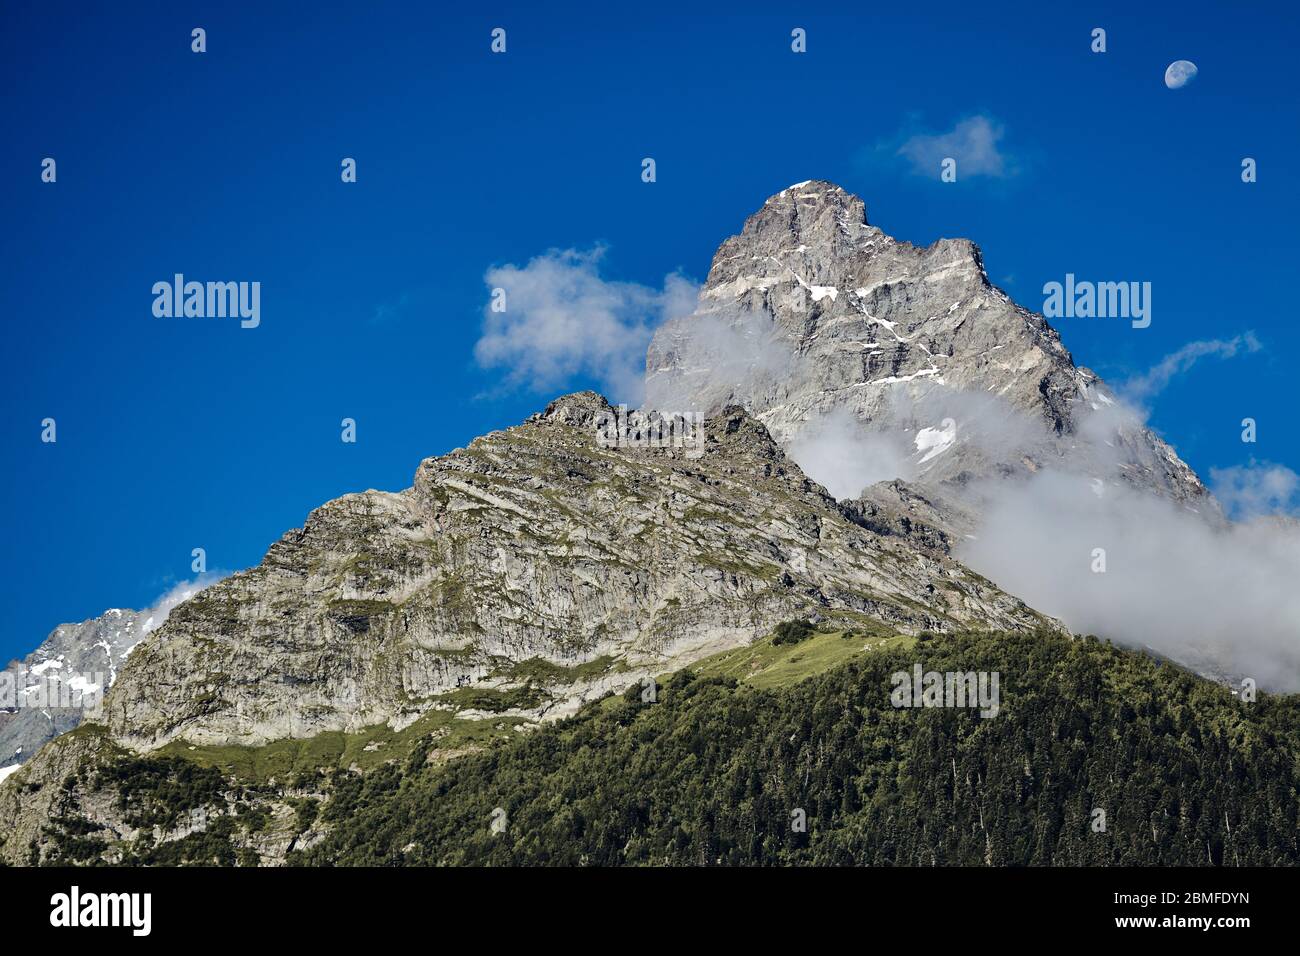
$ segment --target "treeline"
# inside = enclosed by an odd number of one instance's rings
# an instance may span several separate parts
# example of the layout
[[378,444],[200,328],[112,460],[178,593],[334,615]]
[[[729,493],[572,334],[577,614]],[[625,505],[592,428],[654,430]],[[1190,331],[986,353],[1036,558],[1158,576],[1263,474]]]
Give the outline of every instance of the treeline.
[[[644,702],[639,687],[511,743],[440,766],[425,765],[422,749],[405,763],[363,776],[339,771],[321,817],[331,829],[323,841],[290,859],[304,865],[790,865],[1097,865],[1293,865],[1299,862],[1300,696],[1262,696],[1253,704],[1170,665],[1093,640],[1042,634],[937,636],[910,651],[877,652],[790,688],[770,692],[680,672],[662,688],[655,703]],[[999,715],[985,720],[975,709],[899,709],[890,704],[891,675],[920,663],[927,672],[999,672]]]

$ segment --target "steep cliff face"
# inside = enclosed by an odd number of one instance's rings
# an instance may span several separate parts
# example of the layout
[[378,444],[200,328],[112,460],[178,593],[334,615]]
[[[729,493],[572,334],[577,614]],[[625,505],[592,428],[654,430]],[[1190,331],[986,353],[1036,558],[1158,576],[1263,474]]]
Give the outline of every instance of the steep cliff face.
[[937,494],[975,479],[1027,473],[1059,463],[1105,480],[1125,482],[1218,513],[1200,480],[1163,440],[1118,410],[1113,393],[1089,370],[1077,366],[1046,319],[1015,304],[987,280],[978,248],[968,240],[942,240],[923,248],[895,240],[867,222],[863,201],[830,182],[810,180],[777,193],[717,250],[697,312],[659,328],[647,355],[647,405],[665,410],[715,410],[733,402],[748,408],[786,447],[816,431],[829,416],[842,411],[873,431],[893,437],[907,459],[908,475]]
[[164,627],[136,649],[106,703],[110,735],[122,745],[152,749],[180,736],[193,743],[256,743],[387,723],[398,727],[451,700],[463,685],[501,691],[520,686],[517,664],[538,659],[574,676],[512,709],[536,718],[568,713],[584,699],[766,633],[779,621],[798,615],[836,617],[906,633],[962,627],[1019,629],[1043,624],[1040,616],[902,527],[874,527],[857,512],[842,508],[783,454],[763,425],[739,408],[729,408],[705,423],[702,456],[680,448],[607,447],[597,439],[597,419],[609,406],[593,392],[558,399],[541,415],[420,465],[412,488],[399,493],[365,492],[327,503],[273,546],[258,567],[229,578],[175,609]]

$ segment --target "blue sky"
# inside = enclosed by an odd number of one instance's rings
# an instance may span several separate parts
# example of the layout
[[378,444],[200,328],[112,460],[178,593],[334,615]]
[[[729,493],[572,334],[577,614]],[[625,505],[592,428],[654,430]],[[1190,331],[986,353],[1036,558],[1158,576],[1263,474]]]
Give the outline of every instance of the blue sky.
[[[406,488],[419,461],[528,416],[556,393],[594,383],[582,375],[543,395],[476,361],[490,267],[524,263],[548,250],[605,248],[601,276],[659,289],[670,272],[703,280],[716,246],[771,194],[804,178],[827,178],[864,197],[870,221],[902,240],[965,236],[981,245],[990,277],[1030,309],[1042,308],[1042,285],[1065,275],[1153,283],[1153,325],[1140,331],[1121,321],[1062,319],[1057,324],[1076,359],[1115,382],[1144,372],[1186,344],[1255,332],[1261,348],[1196,362],[1150,401],[1152,423],[1202,475],[1255,458],[1300,469],[1292,365],[1300,340],[1292,305],[1300,203],[1290,166],[1299,152],[1296,12],[1277,5],[1179,4],[1176,14],[1144,13],[1133,4],[926,4],[909,11],[806,14],[804,4],[746,4],[731,13],[702,13],[703,5],[503,7],[464,17],[425,4],[271,5],[9,3],[3,14],[2,273],[5,539],[1,571],[9,617],[0,658],[28,653],[52,627],[118,606],[143,607],[190,573],[191,548],[205,548],[210,569],[247,568],[315,506],[348,490]],[[153,317],[151,286],[179,272],[192,279],[260,281],[261,325]],[[997,131],[995,167],[949,185],[915,171],[902,144],[917,135],[942,135],[975,118]],[[1180,57],[1197,63],[1201,75],[1182,91],[1164,88],[1164,66]],[[1258,444],[1241,444],[1240,420],[1259,420]],[[341,158],[357,158],[358,182],[340,182]],[[489,52],[491,29],[507,29],[507,53]],[[1089,52],[1092,28],[1107,29],[1107,53]],[[808,53],[790,52],[792,28],[807,29]],[[1241,183],[1240,161],[1257,159],[1259,182]],[[340,442],[341,418],[357,420],[358,442]],[[191,53],[190,30],[206,28],[208,52]],[[57,183],[40,182],[42,158],[57,159]],[[57,420],[58,443],[39,441],[43,418]],[[640,181],[644,156],[657,159],[657,183]]]

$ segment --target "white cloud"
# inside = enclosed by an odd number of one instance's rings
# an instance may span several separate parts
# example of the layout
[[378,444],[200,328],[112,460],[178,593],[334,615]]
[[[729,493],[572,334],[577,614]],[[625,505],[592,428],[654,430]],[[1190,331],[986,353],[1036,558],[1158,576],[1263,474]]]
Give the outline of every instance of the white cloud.
[[823,485],[837,499],[858,497],[868,485],[897,478],[911,478],[915,470],[909,456],[909,451],[896,436],[868,430],[850,410],[841,408],[810,422],[791,443],[787,451],[809,477]]
[[171,587],[151,605],[152,612],[142,631],[146,634],[156,630],[164,624],[173,609],[182,602],[188,600],[201,591],[228,576],[228,572],[218,571],[203,574],[191,581],[182,581]]
[[1241,352],[1253,353],[1263,348],[1252,330],[1228,340],[1203,340],[1191,342],[1165,357],[1146,373],[1132,378],[1122,384],[1119,389],[1129,401],[1140,405],[1148,401],[1164,389],[1174,377],[1187,371],[1202,358],[1211,357],[1226,359],[1234,357]]
[[691,368],[682,369],[671,363],[667,368],[647,368],[645,387],[646,406],[670,413],[690,411],[711,412],[733,402],[743,403],[747,394],[797,375],[800,360],[777,332],[769,317],[756,317],[730,306],[724,307],[710,306],[692,314],[685,321],[669,321],[662,329],[661,354],[690,356]]
[[[1122,401],[1112,406],[1083,414],[1071,452],[1027,479],[990,479],[969,490],[982,515],[975,537],[962,543],[955,556],[1037,609],[1062,619],[1074,632],[1091,633],[1132,646],[1151,648],[1191,666],[1233,676],[1251,676],[1270,689],[1300,690],[1300,592],[1287,583],[1300,579],[1300,524],[1283,521],[1222,522],[1210,502],[1182,504],[1120,480],[1125,460],[1119,436],[1141,427],[1141,415]],[[1281,465],[1223,469],[1214,477],[1230,514],[1244,518],[1265,515],[1294,500],[1300,478]],[[1010,414],[1000,427],[991,407],[981,417],[983,443],[1004,430],[1017,444],[1023,441],[1024,419]],[[1095,548],[1105,551],[1106,571],[1094,572]],[[962,440],[977,440],[967,431]]]
[[1244,519],[1293,511],[1296,505],[1297,493],[1300,489],[1300,475],[1286,466],[1252,461],[1248,464],[1223,468],[1210,468],[1211,488],[1227,513],[1235,518]]
[[[1050,471],[1023,482],[1003,483],[993,490],[978,536],[960,547],[958,557],[1034,607],[1063,620],[1076,632],[1091,633],[1130,645],[1150,647],[1184,663],[1233,676],[1250,676],[1268,689],[1300,690],[1300,597],[1300,530],[1283,524],[1258,523],[1217,526],[1176,503],[1111,482],[1099,496],[1087,476]],[[1094,573],[1095,549],[1105,549],[1106,571]]]
[[910,136],[897,149],[896,154],[910,159],[915,173],[938,178],[944,158],[956,159],[956,173],[959,180],[980,176],[999,178],[1014,174],[1015,166],[999,146],[1004,134],[1004,127],[990,116],[976,115],[960,120],[950,131],[939,133],[923,133]]
[[483,332],[474,351],[482,368],[507,368],[507,382],[544,392],[558,389],[576,377],[585,376],[598,380],[609,397],[617,401],[639,402],[642,391],[645,355],[653,330],[664,321],[691,313],[698,299],[698,286],[678,273],[667,276],[662,289],[605,279],[598,272],[604,249],[599,246],[589,251],[553,250],[520,266],[510,264],[489,269],[484,277],[489,290],[500,288],[505,292],[505,312],[494,312],[490,303],[485,307]]

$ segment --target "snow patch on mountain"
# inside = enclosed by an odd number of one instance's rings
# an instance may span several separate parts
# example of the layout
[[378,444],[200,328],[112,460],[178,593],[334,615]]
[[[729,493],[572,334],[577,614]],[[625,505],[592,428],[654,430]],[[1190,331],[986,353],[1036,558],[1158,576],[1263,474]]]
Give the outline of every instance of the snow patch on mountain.
[[920,465],[926,463],[949,449],[956,440],[957,425],[953,419],[945,419],[938,428],[930,427],[924,428],[917,432],[914,441],[917,453],[922,455],[919,461]]

